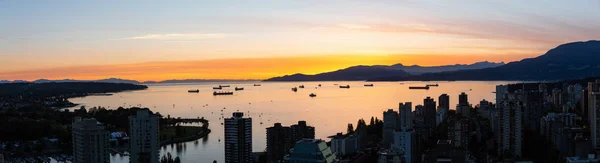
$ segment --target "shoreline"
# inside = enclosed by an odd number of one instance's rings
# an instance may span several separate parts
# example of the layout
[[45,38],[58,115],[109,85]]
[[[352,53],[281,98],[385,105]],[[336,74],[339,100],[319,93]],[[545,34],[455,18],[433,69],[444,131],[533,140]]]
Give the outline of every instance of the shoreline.
[[196,140],[204,137],[208,135],[211,131],[212,130],[208,129],[195,135],[190,136],[186,137],[179,138],[171,140],[167,140],[160,142],[160,147],[165,146],[173,144],[187,142]]

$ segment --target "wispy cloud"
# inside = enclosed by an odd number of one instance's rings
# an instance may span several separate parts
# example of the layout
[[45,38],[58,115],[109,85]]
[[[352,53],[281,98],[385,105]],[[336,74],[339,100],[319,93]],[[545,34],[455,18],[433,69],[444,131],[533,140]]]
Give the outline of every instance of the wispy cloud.
[[339,26],[350,29],[366,29],[370,28],[370,26],[357,24],[340,24]]
[[198,40],[213,39],[217,39],[230,37],[235,36],[234,34],[218,33],[172,33],[170,34],[151,34],[136,36],[131,37],[123,38],[123,40],[161,40],[172,41],[176,40],[183,41]]

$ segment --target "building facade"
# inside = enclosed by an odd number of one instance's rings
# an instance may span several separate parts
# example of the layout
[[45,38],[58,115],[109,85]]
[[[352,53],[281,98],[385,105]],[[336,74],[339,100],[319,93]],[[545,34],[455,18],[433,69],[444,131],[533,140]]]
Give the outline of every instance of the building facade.
[[104,126],[94,119],[83,119],[80,117],[75,117],[75,118],[72,124],[72,133],[73,155],[73,163],[106,163],[110,162],[108,149],[109,143],[108,132],[104,130]]
[[273,127],[266,128],[267,136],[267,163],[276,163],[283,162],[285,156],[291,148],[291,131],[290,127],[285,127],[280,124],[282,123],[275,123]]
[[136,115],[129,116],[130,134],[130,162],[135,163],[159,163],[159,149],[160,145],[159,138],[159,121],[160,117],[151,113],[149,110],[138,110]]
[[415,162],[418,157],[416,154],[416,139],[414,130],[410,129],[412,130],[399,130],[395,132],[394,133],[394,143],[392,146],[392,148],[398,149],[402,151],[403,151],[404,157],[404,163],[410,163]]
[[242,112],[234,112],[233,117],[224,119],[225,133],[225,162],[230,163],[244,163],[253,161],[252,148],[252,118],[244,118]]

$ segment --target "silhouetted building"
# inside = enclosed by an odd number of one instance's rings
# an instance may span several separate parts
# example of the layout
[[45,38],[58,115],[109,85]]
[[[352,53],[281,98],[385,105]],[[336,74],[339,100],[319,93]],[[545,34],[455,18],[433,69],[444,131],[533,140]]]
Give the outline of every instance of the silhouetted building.
[[290,163],[332,163],[336,160],[336,156],[331,150],[329,146],[323,140],[317,139],[304,139],[297,142],[295,146],[289,155],[287,155],[285,159]]
[[307,121],[298,121],[298,124],[290,126],[290,127],[292,134],[291,133],[292,138],[291,143],[294,144],[299,141],[305,139],[314,139],[315,137],[315,128],[312,126],[308,126],[306,122]]
[[443,94],[439,96],[438,101],[439,105],[438,106],[438,110],[443,108],[444,109],[449,109],[450,107],[450,102],[449,95],[445,94]]
[[359,149],[359,145],[358,134],[346,135],[341,134],[343,133],[337,133],[335,137],[334,135],[331,140],[331,149],[333,153],[337,154],[337,156],[346,156],[356,154]]
[[390,146],[393,142],[393,133],[396,129],[397,119],[399,114],[392,109],[390,109],[383,113],[383,133],[382,137],[383,141],[382,142],[383,146],[381,147],[385,148],[389,148]]
[[129,121],[130,129],[130,143],[130,162],[135,163],[159,163],[159,149],[160,145],[159,138],[159,121],[160,117],[151,113],[149,110],[138,110],[136,114],[128,117]]
[[276,163],[283,162],[285,156],[291,148],[291,131],[290,127],[284,127],[279,123],[275,123],[273,127],[266,128],[267,136],[267,151],[266,155],[268,163]]
[[75,117],[75,118],[72,124],[72,134],[73,156],[73,163],[107,163],[110,161],[108,147],[109,143],[108,132],[104,130],[104,126],[94,119],[83,119],[80,117]]
[[458,114],[462,116],[469,116],[470,114],[471,105],[468,102],[468,97],[466,93],[462,92],[459,96],[459,102],[456,109],[457,113]]
[[426,126],[431,127],[432,130],[436,125],[436,103],[433,98],[428,97],[424,99],[424,124],[425,122]]
[[225,128],[225,162],[230,163],[247,163],[253,161],[252,148],[252,118],[244,118],[242,112],[234,112],[232,118],[225,118],[224,122]]
[[395,127],[398,129],[412,129],[414,124],[413,123],[412,104],[411,102],[406,102],[404,103],[400,103],[399,106],[399,115],[398,120],[399,124]]

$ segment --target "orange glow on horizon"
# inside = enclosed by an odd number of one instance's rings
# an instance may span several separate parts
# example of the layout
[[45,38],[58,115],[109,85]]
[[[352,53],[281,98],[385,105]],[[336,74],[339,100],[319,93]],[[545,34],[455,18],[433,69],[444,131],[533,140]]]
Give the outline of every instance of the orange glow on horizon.
[[278,76],[300,73],[309,74],[314,74],[342,69],[348,67],[358,65],[390,65],[400,63],[407,65],[435,66],[439,65],[460,64],[469,64],[481,61],[502,62],[508,62],[520,60],[524,58],[535,57],[532,55],[444,55],[440,54],[432,55],[420,55],[339,55],[317,56],[287,57],[219,59],[211,60],[185,61],[152,62],[128,64],[104,65],[78,66],[6,72],[0,72],[0,79],[17,80],[36,80],[41,78],[54,80],[63,79],[91,80],[116,77],[115,78],[131,79],[141,81],[157,81],[173,79],[231,79],[235,80],[252,79],[260,80]]

